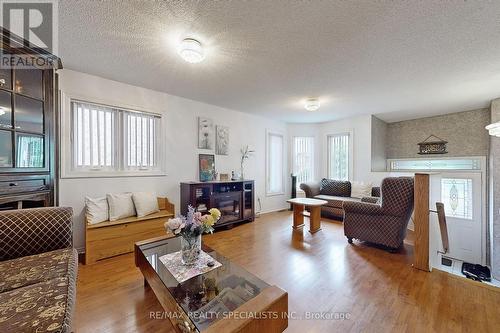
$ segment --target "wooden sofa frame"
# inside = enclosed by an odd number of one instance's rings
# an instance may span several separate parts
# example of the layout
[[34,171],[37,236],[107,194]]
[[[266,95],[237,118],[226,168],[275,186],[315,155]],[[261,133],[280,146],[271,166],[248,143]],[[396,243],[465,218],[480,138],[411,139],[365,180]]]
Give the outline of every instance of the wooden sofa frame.
[[141,217],[133,216],[114,221],[107,221],[91,225],[86,221],[86,235],[85,264],[92,264],[99,260],[134,251],[134,244],[139,241],[164,235],[166,232],[164,228],[164,223],[170,218],[174,217],[174,205],[167,200],[169,199],[159,197],[158,202],[160,211],[156,213]]

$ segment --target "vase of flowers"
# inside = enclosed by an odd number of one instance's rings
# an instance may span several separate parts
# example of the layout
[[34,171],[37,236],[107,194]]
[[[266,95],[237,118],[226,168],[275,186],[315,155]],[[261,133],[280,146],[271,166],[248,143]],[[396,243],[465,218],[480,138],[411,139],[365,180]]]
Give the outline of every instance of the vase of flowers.
[[244,178],[244,164],[246,160],[250,158],[250,157],[255,151],[250,149],[249,146],[250,145],[247,145],[240,150],[241,155],[240,162],[240,172],[241,170],[240,179],[243,180]]
[[168,220],[165,224],[165,229],[172,232],[176,235],[181,236],[181,249],[182,261],[184,265],[193,265],[199,258],[201,251],[201,235],[204,233],[212,233],[214,224],[220,219],[221,214],[219,210],[215,208],[210,209],[208,214],[203,215],[202,213],[196,211],[192,206],[188,206],[188,212],[186,216],[182,216]]

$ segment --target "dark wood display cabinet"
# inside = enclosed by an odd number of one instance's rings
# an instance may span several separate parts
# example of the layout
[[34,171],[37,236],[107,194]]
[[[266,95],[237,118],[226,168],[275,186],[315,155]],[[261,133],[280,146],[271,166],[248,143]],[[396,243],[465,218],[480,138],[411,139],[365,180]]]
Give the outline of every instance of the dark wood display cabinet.
[[0,67],[0,210],[37,207],[54,205],[56,166],[56,139],[55,94],[57,90],[56,83],[56,70],[61,67],[60,59],[38,49],[21,48],[17,51],[16,45],[23,45],[23,40],[4,29],[0,29],[2,38],[1,51],[11,54],[32,54],[46,59],[50,58],[54,66],[50,68],[42,68],[21,66],[12,68]]
[[254,198],[254,180],[242,180],[240,181],[223,181],[201,182],[184,182],[180,184],[181,188],[181,214],[186,215],[189,205],[193,206],[197,211],[204,213],[213,208],[218,208],[221,212],[221,218],[216,225],[216,228],[231,225],[235,223],[246,221],[253,221],[255,217]]

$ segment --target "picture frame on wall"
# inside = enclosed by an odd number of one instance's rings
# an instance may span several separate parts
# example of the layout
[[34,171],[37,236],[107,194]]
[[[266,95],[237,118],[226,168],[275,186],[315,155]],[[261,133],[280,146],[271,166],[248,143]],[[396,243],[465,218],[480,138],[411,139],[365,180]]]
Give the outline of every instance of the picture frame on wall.
[[212,181],[215,173],[215,155],[211,154],[199,154],[199,178],[201,182]]
[[214,127],[213,120],[209,118],[203,117],[198,117],[198,148],[203,149],[214,150]]
[[218,155],[228,155],[229,143],[229,127],[226,126],[216,125],[216,136],[215,149],[215,153]]

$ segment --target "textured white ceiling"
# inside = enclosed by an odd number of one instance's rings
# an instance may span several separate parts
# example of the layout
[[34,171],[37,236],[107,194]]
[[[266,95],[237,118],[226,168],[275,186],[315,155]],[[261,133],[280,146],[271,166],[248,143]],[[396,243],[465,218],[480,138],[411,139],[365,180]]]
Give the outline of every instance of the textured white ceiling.
[[[268,116],[290,122],[321,122],[362,114],[376,114],[388,122],[485,107],[492,98],[500,97],[500,1],[291,1],[91,1],[63,0],[59,6],[59,50],[64,67],[232,109]],[[190,65],[177,56],[175,45],[185,37],[196,37],[208,48],[205,62]],[[305,112],[301,100],[309,96],[320,96],[323,106],[316,112]]]

